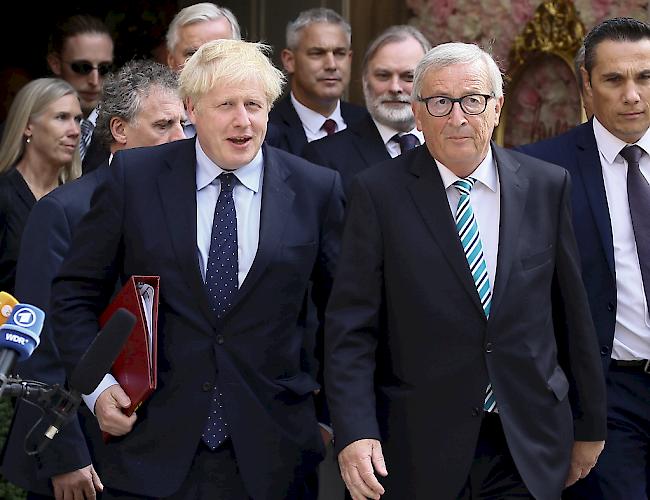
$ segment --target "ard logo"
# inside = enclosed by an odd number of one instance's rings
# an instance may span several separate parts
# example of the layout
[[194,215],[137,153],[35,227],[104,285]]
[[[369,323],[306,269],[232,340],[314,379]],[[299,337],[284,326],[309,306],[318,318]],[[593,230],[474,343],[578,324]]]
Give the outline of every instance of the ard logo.
[[14,312],[14,321],[16,325],[27,328],[33,326],[36,321],[36,316],[33,310],[27,307],[22,307]]

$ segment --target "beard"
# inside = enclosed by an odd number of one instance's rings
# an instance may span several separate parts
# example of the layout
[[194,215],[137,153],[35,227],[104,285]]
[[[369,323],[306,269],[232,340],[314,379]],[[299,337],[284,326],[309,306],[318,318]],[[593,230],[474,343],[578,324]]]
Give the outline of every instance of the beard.
[[[393,94],[388,92],[378,95],[374,94],[367,83],[364,83],[363,88],[366,105],[369,112],[374,119],[381,124],[402,132],[407,132],[413,129],[415,125],[415,118],[411,106],[411,96],[404,94]],[[405,104],[397,106],[385,103],[387,101],[394,102],[399,101]]]

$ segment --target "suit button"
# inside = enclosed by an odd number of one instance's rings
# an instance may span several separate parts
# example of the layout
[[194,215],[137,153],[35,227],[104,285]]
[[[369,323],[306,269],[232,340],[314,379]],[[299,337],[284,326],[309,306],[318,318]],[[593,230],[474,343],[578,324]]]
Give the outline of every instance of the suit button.
[[607,306],[607,310],[610,312],[613,312],[615,309],[615,305],[611,302],[609,302]]
[[212,386],[213,385],[209,382],[204,382],[202,385],[202,390],[205,392],[207,392],[211,390]]
[[477,417],[482,413],[480,408],[476,407],[472,409],[472,416]]
[[609,348],[608,346],[601,346],[601,347],[600,351],[602,356],[609,354],[610,349]]
[[486,353],[491,353],[492,351],[493,344],[489,342],[486,345]]
[[225,340],[223,335],[220,334],[219,336],[218,334],[216,338],[217,344],[221,345],[223,344]]

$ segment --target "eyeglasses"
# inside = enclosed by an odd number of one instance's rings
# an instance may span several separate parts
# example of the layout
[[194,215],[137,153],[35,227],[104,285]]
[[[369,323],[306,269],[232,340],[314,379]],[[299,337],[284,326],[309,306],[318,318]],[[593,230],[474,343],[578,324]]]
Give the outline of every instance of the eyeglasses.
[[66,62],[75,73],[82,75],[86,75],[90,74],[93,70],[97,69],[99,76],[104,76],[113,70],[113,63],[109,62],[102,62],[97,65],[94,65],[90,62],[86,60],[79,60],[77,61]]
[[454,103],[458,102],[462,111],[469,115],[478,115],[484,112],[487,106],[488,100],[495,96],[484,94],[471,94],[459,98],[455,98],[444,96],[433,96],[425,98],[418,97],[418,101],[424,102],[429,114],[434,117],[444,117],[451,113]]

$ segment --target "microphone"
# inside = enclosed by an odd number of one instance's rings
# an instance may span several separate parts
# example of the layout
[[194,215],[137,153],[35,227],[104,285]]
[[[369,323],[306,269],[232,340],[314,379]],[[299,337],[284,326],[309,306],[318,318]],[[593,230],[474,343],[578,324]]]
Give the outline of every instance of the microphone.
[[13,308],[7,320],[0,327],[0,396],[2,393],[4,384],[16,362],[28,358],[40,342],[39,338],[43,325],[45,315],[43,311],[37,307],[27,304],[17,303]]
[[118,308],[110,318],[86,351],[73,371],[69,379],[70,394],[69,401],[65,401],[60,407],[53,410],[54,420],[45,433],[45,437],[52,440],[70,417],[71,413],[77,409],[81,401],[81,394],[89,394],[94,391],[111,368],[116,359],[120,353],[136,322],[135,315],[123,308]]
[[10,316],[14,306],[18,304],[18,300],[11,295],[5,292],[0,292],[0,325],[4,324]]

